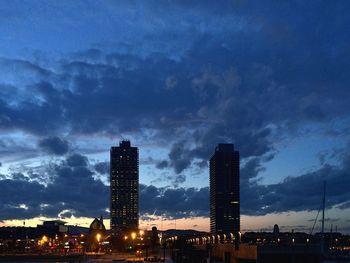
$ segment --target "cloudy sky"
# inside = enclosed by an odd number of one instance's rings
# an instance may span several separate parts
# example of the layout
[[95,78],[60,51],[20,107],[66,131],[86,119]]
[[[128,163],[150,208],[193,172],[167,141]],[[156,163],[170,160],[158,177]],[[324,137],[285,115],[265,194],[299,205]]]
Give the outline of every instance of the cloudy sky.
[[350,232],[350,35],[350,3],[346,1],[213,1],[209,0],[121,1],[65,1],[13,0],[0,3],[0,225],[34,225],[44,219],[61,218],[72,224],[87,226],[92,217],[103,215],[108,219],[109,193],[109,148],[125,137],[140,151],[140,201],[141,227],[148,228],[155,224],[162,229],[176,227],[208,230],[208,160],[217,143],[231,142],[241,154],[241,209],[243,230],[271,229],[276,222],[285,231],[293,229],[309,232],[321,203],[323,180],[327,181],[326,229],[337,226],[339,231]]

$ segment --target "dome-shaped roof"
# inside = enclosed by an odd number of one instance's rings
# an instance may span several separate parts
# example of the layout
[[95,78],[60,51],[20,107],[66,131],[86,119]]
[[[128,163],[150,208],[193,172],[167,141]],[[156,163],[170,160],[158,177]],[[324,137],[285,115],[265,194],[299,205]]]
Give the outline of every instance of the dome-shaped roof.
[[96,218],[95,218],[91,224],[90,225],[90,231],[95,230],[100,230],[105,231],[106,229],[103,223],[103,221]]

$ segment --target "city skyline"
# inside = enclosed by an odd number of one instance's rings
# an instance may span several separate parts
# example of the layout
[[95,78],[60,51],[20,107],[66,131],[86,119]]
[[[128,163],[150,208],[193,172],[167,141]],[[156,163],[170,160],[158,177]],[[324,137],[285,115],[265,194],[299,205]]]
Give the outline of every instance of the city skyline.
[[343,233],[350,233],[350,183],[349,178],[350,158],[349,49],[350,38],[348,10],[350,3],[343,1],[335,3],[316,1],[310,4],[298,1],[279,2],[273,1],[192,1],[172,0],[165,3],[157,1],[57,1],[15,0],[0,4],[0,32],[0,221],[0,225],[36,225],[44,219],[63,219],[70,224],[88,226],[92,217],[109,216],[109,148],[126,137],[139,148],[140,227],[166,229],[175,227],[209,231],[209,158],[218,143],[232,143],[239,150],[241,159],[241,231],[271,229],[277,223],[282,231],[309,231],[322,201],[323,181],[327,180],[326,205],[326,230],[336,226]]

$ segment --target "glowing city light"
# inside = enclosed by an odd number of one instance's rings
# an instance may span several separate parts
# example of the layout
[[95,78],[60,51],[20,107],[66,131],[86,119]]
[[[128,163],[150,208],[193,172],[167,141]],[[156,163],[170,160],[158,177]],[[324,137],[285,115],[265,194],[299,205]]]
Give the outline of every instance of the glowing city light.
[[136,234],[137,233],[133,232],[131,234],[132,239],[134,240],[136,238]]

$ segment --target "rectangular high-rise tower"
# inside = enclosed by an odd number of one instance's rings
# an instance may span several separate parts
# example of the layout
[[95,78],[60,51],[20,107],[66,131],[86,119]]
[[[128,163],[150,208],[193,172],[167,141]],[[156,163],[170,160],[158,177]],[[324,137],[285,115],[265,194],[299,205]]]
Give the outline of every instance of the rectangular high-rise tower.
[[212,234],[231,233],[237,234],[240,230],[240,196],[239,189],[240,191],[239,178],[239,152],[234,150],[234,144],[218,144],[210,160],[210,230]]
[[139,196],[139,166],[138,147],[131,147],[130,141],[124,140],[120,142],[119,147],[111,147],[110,154],[110,195],[111,193],[110,207],[111,219],[110,224],[112,235],[124,234],[125,232],[138,229]]

